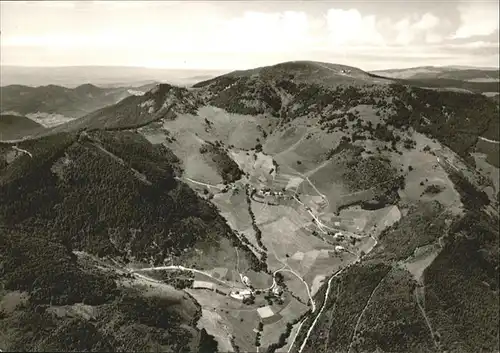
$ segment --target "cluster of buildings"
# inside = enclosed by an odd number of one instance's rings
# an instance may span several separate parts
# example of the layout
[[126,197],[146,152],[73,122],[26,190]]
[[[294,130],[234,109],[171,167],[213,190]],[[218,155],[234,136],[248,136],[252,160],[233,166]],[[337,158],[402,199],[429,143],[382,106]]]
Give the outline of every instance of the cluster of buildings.
[[[226,289],[216,285],[215,283],[207,281],[195,280],[192,286],[195,289],[205,289],[227,295],[237,300],[243,301],[254,298],[255,292],[252,286],[250,279],[246,276],[240,274],[242,282],[247,288],[238,290],[234,290],[230,292]],[[280,315],[274,311],[270,305],[266,305],[258,308],[256,310],[260,318],[264,324],[274,322],[280,319]],[[283,291],[282,287],[274,283],[269,294],[276,296],[280,296]]]
[[334,249],[335,249],[335,252],[340,252],[345,251],[345,248],[343,247],[344,246],[336,245]]
[[[242,282],[248,287],[245,289],[230,292],[229,296],[230,295],[233,298],[238,300],[242,300],[249,299],[255,296],[255,292],[251,284],[250,279],[246,276],[242,276]],[[279,296],[283,293],[283,289],[278,285],[276,284],[271,287],[271,293],[275,296]]]
[[265,196],[284,196],[284,192],[282,191],[273,191],[269,188],[267,187],[256,191],[257,194]]
[[240,274],[241,279],[247,288],[242,290],[236,291],[232,291],[230,294],[231,297],[238,300],[243,300],[251,298],[255,295],[252,288],[250,279],[246,276],[243,276]]
[[245,290],[236,291],[232,291],[230,294],[231,297],[238,300],[242,300],[251,298],[254,294],[252,290],[250,289],[243,289]]
[[[242,301],[252,299],[255,297],[255,291],[250,280],[247,276],[239,274],[242,282],[247,288],[230,291],[229,288],[225,288],[222,286],[218,286],[214,283],[209,281],[205,281],[197,280],[193,281],[192,288],[195,289],[204,289],[216,292],[220,294],[227,295],[235,299]],[[283,290],[279,285],[275,284],[271,289],[271,294],[278,297],[282,294]]]
[[[229,289],[222,286],[217,286],[214,282],[195,280],[192,285],[192,289],[204,289],[216,292],[223,295],[228,295],[235,299],[242,301],[246,299],[250,299],[255,295],[253,289],[249,288],[233,291],[229,291]],[[249,285],[248,277],[245,276],[246,280],[245,285]]]

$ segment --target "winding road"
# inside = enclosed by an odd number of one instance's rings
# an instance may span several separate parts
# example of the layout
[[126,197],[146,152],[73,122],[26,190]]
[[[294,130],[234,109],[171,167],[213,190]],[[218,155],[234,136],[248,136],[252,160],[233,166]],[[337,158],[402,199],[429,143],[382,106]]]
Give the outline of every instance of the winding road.
[[215,188],[220,190],[224,188],[219,186],[206,183],[197,181],[187,177],[183,177],[185,178],[177,178],[175,179],[182,180],[184,179],[192,183],[204,186],[210,188]]
[[[432,340],[436,349],[439,349],[439,343],[436,339],[435,332],[427,315],[423,304],[421,302],[419,295],[418,296],[419,289],[422,289],[422,293],[423,291],[423,286],[422,288],[417,287],[414,291],[415,300],[425,320],[427,326],[429,330],[431,337]],[[421,297],[425,294],[421,293]]]
[[325,295],[325,299],[321,308],[318,314],[315,318],[308,331],[307,332],[306,336],[303,341],[301,346],[300,347],[298,352],[301,353],[304,349],[312,332],[314,329],[316,324],[324,310],[326,306],[328,301],[328,297],[330,292],[332,283],[335,277],[336,277],[341,274],[343,270],[347,268],[346,266],[345,268],[337,272],[337,273],[332,276],[328,282],[327,289]]
[[306,288],[307,293],[312,307],[312,312],[316,312],[316,305],[310,290],[309,286],[302,277],[301,275],[294,271],[286,261],[281,258],[279,258],[273,248],[271,248],[272,251],[275,258],[284,266],[273,273],[273,285],[274,287],[275,279],[275,274],[282,271],[285,272],[289,272],[296,276],[304,285]]
[[294,344],[299,333],[303,325],[307,319],[308,318],[304,318],[299,324],[296,335],[294,337],[291,342],[289,347],[287,351],[287,353],[290,353],[292,348],[293,348]]
[[380,281],[377,285],[372,292],[358,318],[352,334],[349,346],[347,352],[351,351],[355,336],[358,331],[361,320],[370,304],[374,295],[387,276],[389,274],[386,274]]
[[[210,278],[218,282],[228,286],[232,288],[233,286],[229,283],[215,277],[207,272],[192,268],[185,267],[180,265],[171,265],[169,266],[165,266],[151,267],[136,269],[129,269],[129,272],[132,273],[137,274],[142,277],[149,278],[145,276],[140,275],[140,272],[147,271],[160,271],[177,270],[184,271],[201,274]],[[307,284],[300,276],[290,268],[285,268],[289,266],[285,264],[283,267],[273,272],[273,282],[271,286],[266,288],[255,288],[255,290],[264,291],[272,290],[276,286],[275,275],[279,272],[291,272],[301,280],[306,286],[309,296],[312,301],[313,312],[315,308],[314,303],[310,294],[309,288]]]
[[481,136],[479,136],[479,140],[480,139],[484,141],[496,144],[500,144],[500,141],[494,140],[489,139]]
[[28,151],[24,149],[22,149],[16,146],[12,146],[13,149],[19,152],[26,154],[31,158],[33,158],[32,154]]
[[171,265],[169,266],[164,266],[152,267],[136,269],[130,269],[131,274],[132,273],[136,273],[144,271],[152,271],[173,270],[178,270],[201,274],[207,276],[216,281],[232,287],[229,283],[219,279],[215,277],[209,273],[199,270],[192,268],[188,268],[183,266]]
[[[307,332],[305,337],[297,353],[302,353],[308,341],[310,336],[312,333],[328,302],[329,297],[333,280],[338,276],[345,270],[356,263],[360,261],[359,257],[358,260],[338,271],[329,279],[325,296],[323,304]],[[296,335],[293,340],[288,352],[290,352],[300,331],[302,325],[305,320],[304,320],[297,331]]]
[[[360,262],[362,258],[358,257],[356,261],[338,271],[329,279],[322,307],[315,318],[307,332],[303,342],[300,347],[298,352],[302,353],[316,325],[328,302],[329,296],[330,296],[331,286],[333,279],[340,275],[344,271],[350,267]],[[293,340],[288,351],[289,352],[291,351],[302,326],[305,320],[304,320],[297,331],[296,335]],[[375,242],[371,248],[366,251],[366,254],[370,253],[374,249],[378,242],[374,237]]]

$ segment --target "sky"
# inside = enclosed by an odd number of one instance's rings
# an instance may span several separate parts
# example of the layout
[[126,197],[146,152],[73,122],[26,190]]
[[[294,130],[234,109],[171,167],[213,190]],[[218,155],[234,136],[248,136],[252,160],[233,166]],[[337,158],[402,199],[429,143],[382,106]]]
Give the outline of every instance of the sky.
[[2,1],[0,3],[0,64],[27,66],[136,66],[156,68],[224,70],[245,69],[296,60],[312,60],[350,65],[369,70],[435,65],[458,65],[488,67],[499,67],[499,1],[442,1],[438,0],[374,1],[114,1]]

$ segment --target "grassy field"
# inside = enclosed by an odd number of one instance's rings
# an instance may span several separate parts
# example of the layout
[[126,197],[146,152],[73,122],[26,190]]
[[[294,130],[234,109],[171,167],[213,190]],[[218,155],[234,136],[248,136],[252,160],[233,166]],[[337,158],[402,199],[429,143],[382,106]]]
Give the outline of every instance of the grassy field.
[[206,324],[208,324],[207,331],[211,328],[219,334],[226,334],[227,337],[232,334],[236,338],[235,343],[244,351],[253,351],[254,347],[255,333],[252,331],[259,321],[258,315],[255,309],[243,305],[240,301],[217,294],[217,293],[205,290],[198,290],[188,289],[187,291],[199,302],[203,309],[214,312],[210,316],[211,321]]
[[346,252],[342,252],[338,253],[330,252],[329,257],[325,258],[316,258],[314,263],[311,267],[309,271],[304,275],[304,280],[311,285],[311,294],[314,296],[316,293],[324,283],[321,279],[327,277],[345,267],[355,260],[355,256],[351,254]]
[[240,268],[244,269],[249,267],[249,264],[242,254],[237,255],[237,250],[229,239],[221,239],[219,246],[213,246],[213,244],[208,244],[195,250],[189,252],[182,261],[183,265],[187,267],[195,266],[200,269],[212,269],[216,267],[226,267],[230,269],[236,269],[236,264],[239,263]]
[[277,161],[279,165],[285,165],[290,167],[301,173],[309,173],[314,170],[325,161],[327,153],[332,149],[336,147],[342,135],[336,133],[326,134],[320,130],[309,128],[303,138],[288,148],[274,155],[275,160]]
[[178,114],[176,118],[163,121],[163,125],[156,128],[143,129],[142,133],[153,143],[165,143],[182,160],[186,177],[211,184],[221,183],[222,179],[208,156],[203,156],[198,149],[206,142],[214,143],[219,140],[223,145],[244,149],[253,149],[257,144],[259,139],[263,139],[270,131],[269,124],[265,118],[260,116],[241,115],[228,113],[222,109],[210,106],[206,106],[199,109],[196,114]]
[[263,146],[265,153],[273,155],[277,154],[291,148],[300,141],[304,137],[308,130],[304,123],[297,120],[297,124],[291,126],[283,131],[278,131],[274,133],[268,138]]
[[235,148],[250,149],[255,147],[257,138],[263,139],[264,132],[269,133],[268,121],[262,116],[256,116],[236,114],[229,113],[222,109],[211,106],[204,106],[199,109],[196,115],[190,114],[179,114],[176,120],[166,121],[163,127],[174,133],[183,130],[188,130],[194,132],[204,140],[214,142],[216,140],[220,141],[226,145],[234,145]]
[[421,247],[416,249],[413,255],[405,261],[403,263],[404,268],[414,276],[417,281],[421,281],[424,270],[432,263],[439,253],[439,246],[435,244],[430,245]]
[[15,291],[1,293],[4,291],[0,292],[0,311],[7,313],[11,312],[19,305],[25,304],[29,298],[29,294],[25,292]]
[[472,154],[476,164],[476,167],[480,174],[486,177],[493,187],[489,186],[483,190],[492,196],[496,196],[500,189],[500,169],[495,167],[489,163],[488,163],[485,155],[481,153],[474,153]]
[[[261,227],[263,236],[263,242],[270,252],[274,254],[279,258],[284,258],[288,255],[289,257],[298,252],[306,253],[313,250],[327,246],[324,242],[303,230],[295,221],[290,218],[284,216]],[[303,221],[309,222],[311,220],[308,219]]]
[[385,228],[393,224],[400,219],[401,215],[397,206],[389,206],[376,210],[365,210],[358,206],[346,207],[339,212],[339,216],[334,218],[339,220],[340,228],[352,233],[364,233],[373,235],[377,235]]
[[[204,145],[205,141],[188,128],[176,130],[170,130],[169,136],[174,140],[167,140],[163,139],[163,143],[172,150],[177,157],[181,160],[185,176],[198,181],[210,184],[218,184],[223,182],[222,178],[215,167],[208,162],[205,156],[200,153],[200,148]],[[145,130],[141,132],[150,142],[158,142],[162,140],[161,133],[154,131]],[[166,124],[171,122],[169,120]]]
[[252,270],[248,270],[245,274],[250,280],[252,284],[255,288],[267,288],[271,286],[272,282],[272,277],[269,275],[265,273],[260,272],[256,272]]
[[386,228],[391,226],[401,219],[401,212],[397,206],[389,206],[382,209],[374,211],[365,211],[371,215],[371,216],[366,225],[365,230],[369,232],[372,236],[378,237],[382,231]]
[[500,144],[498,143],[494,143],[480,139],[478,139],[478,141],[476,145],[476,148],[477,152],[486,154],[487,157],[486,160],[488,163],[497,168],[499,168],[500,166],[499,162],[500,156]]
[[280,320],[271,324],[264,325],[264,328],[262,333],[261,342],[262,347],[266,347],[273,343],[278,342],[280,336],[285,330],[287,323],[291,322],[304,313],[308,310],[308,307],[298,301],[292,297],[287,306],[278,313],[281,317]]
[[233,160],[237,163],[239,167],[247,176],[252,185],[257,186],[261,188],[267,186],[272,187],[276,173],[276,172],[272,157],[261,152],[237,150],[232,150],[230,153]]
[[[430,152],[440,147],[430,139],[418,133],[414,133],[412,137],[416,142],[415,148],[411,150],[404,150],[402,155],[395,154],[391,155],[391,163],[405,172],[405,187],[400,194],[401,198],[406,202],[425,201],[430,201],[435,200],[447,206],[456,202],[459,200],[459,195],[455,190],[452,182],[448,177],[447,173],[439,163],[437,157]],[[438,185],[443,188],[440,193],[432,195],[430,194],[424,194],[424,190],[430,185]],[[429,145],[429,151],[423,151]]]
[[[314,184],[319,191],[326,195],[326,196],[330,202],[329,212],[335,212],[339,206],[345,202],[340,199],[341,195],[349,194],[349,190],[342,184],[342,163],[336,159],[331,159],[328,163],[324,164],[322,168],[317,170],[309,176],[309,180]],[[304,187],[308,193],[312,193],[313,191],[311,186],[304,183]]]
[[198,328],[203,328],[210,334],[214,336],[218,344],[218,349],[222,351],[230,352],[234,351],[231,344],[230,337],[227,332],[224,328],[224,319],[217,313],[211,310],[202,309],[202,315],[198,323]]
[[241,233],[253,246],[254,253],[259,254],[255,249],[259,249],[255,235],[255,231],[252,227],[252,223],[247,204],[245,190],[238,185],[236,189],[230,190],[226,193],[220,193],[214,196],[212,200],[219,210],[221,215],[225,218],[232,229]]

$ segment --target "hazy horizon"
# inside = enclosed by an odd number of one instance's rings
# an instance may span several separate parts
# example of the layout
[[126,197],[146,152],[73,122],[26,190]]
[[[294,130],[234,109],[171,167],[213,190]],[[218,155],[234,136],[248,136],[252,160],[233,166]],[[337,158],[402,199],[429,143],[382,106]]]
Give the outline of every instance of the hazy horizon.
[[273,1],[269,2],[253,1],[146,1],[1,1],[0,6],[1,53],[0,66],[38,67],[91,66],[138,67],[152,69],[236,70],[271,65],[286,61],[309,60],[343,64],[358,67],[367,71],[424,66],[455,66],[498,67],[499,57],[498,1],[426,1],[414,2],[392,1]]
[[[219,72],[238,70],[239,69],[214,69],[192,68],[160,68],[141,66],[113,65],[69,65],[47,66],[39,65],[35,66],[23,65],[4,65],[0,64],[0,67],[31,68],[36,69],[45,68],[49,69],[62,68],[100,68],[98,67],[107,68],[130,68],[161,71],[196,71]],[[373,70],[365,70],[369,71],[403,70],[423,67],[448,68],[465,68],[490,70],[500,70],[500,64],[496,66],[485,66],[463,65],[440,65],[436,64],[437,65],[402,66],[404,67],[385,67]],[[290,60],[293,61],[314,61],[312,60]],[[337,62],[328,62],[334,64]],[[272,67],[272,64],[268,65]],[[364,68],[360,67],[358,68],[362,69]]]
[[188,85],[226,73],[228,71],[220,70],[178,69],[163,69],[117,66],[61,66],[43,67],[4,65],[0,65],[0,86],[16,85],[17,84],[37,87],[52,84],[70,88],[78,86],[82,84],[89,83],[99,86],[140,86],[146,83],[157,82],[163,82],[182,86]]

